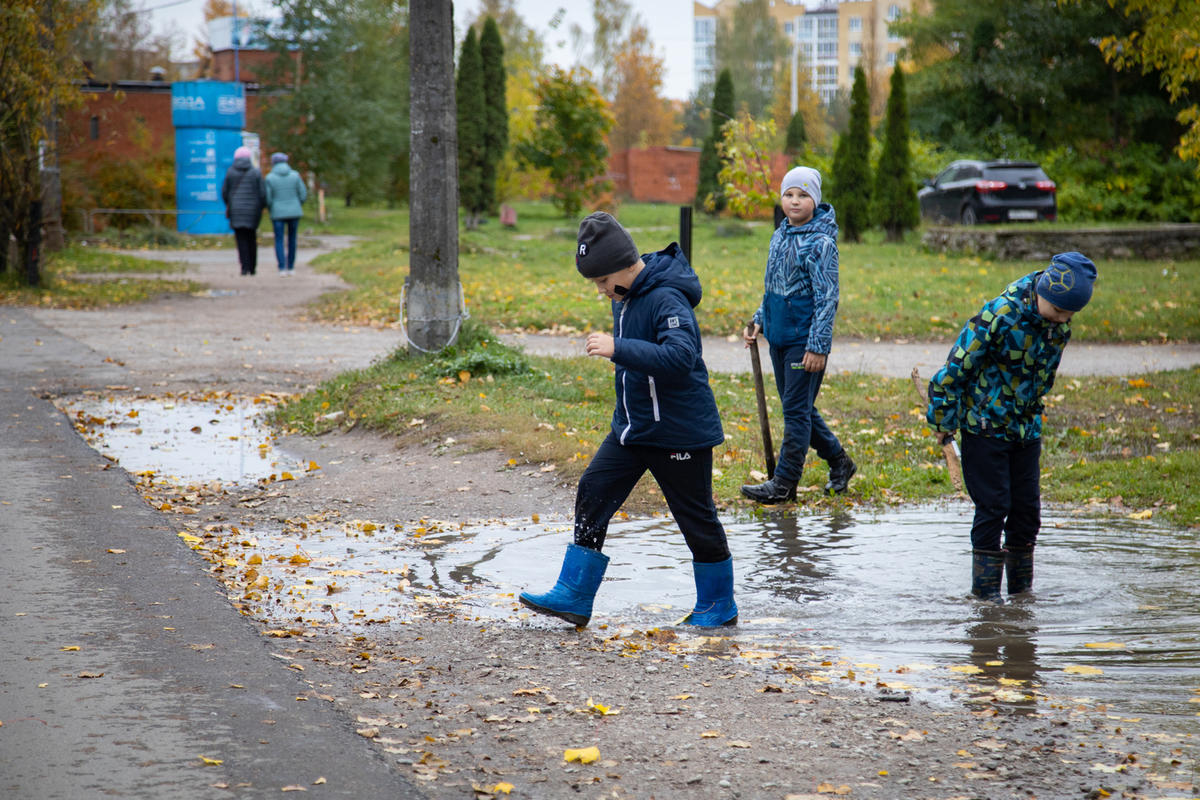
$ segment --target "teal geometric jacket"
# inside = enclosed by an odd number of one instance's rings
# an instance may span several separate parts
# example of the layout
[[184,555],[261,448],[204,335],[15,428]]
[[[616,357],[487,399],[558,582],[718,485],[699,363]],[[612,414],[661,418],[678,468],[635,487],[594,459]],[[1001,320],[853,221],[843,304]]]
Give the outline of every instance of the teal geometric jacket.
[[950,351],[946,364],[932,377],[928,389],[929,403],[925,417],[935,430],[946,432],[962,431],[1018,442],[1040,439],[1042,428],[1043,396],[1051,390],[1063,351],[1071,335],[1069,323],[1049,323],[1037,313],[1034,286],[1041,270],[1016,280],[998,297],[985,304],[977,315],[966,324]]

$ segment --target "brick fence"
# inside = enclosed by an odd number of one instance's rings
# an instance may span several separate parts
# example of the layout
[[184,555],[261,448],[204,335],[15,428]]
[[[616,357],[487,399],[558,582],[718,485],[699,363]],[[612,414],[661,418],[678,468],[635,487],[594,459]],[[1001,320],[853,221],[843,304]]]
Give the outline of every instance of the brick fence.
[[1094,258],[1126,258],[1160,260],[1194,258],[1200,256],[1200,224],[1163,224],[1127,225],[1098,228],[1042,227],[1035,229],[994,226],[938,226],[927,228],[922,237],[923,243],[932,250],[940,252],[962,252],[984,255],[1003,260],[1045,260],[1056,253],[1075,250]]

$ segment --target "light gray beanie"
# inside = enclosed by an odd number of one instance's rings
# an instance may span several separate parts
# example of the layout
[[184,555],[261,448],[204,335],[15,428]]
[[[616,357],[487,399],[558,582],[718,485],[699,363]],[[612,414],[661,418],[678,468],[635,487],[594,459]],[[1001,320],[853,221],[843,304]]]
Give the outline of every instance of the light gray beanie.
[[819,205],[821,201],[821,176],[818,171],[810,167],[798,166],[790,170],[782,180],[780,191],[781,197],[789,188],[799,188],[814,200],[814,205]]

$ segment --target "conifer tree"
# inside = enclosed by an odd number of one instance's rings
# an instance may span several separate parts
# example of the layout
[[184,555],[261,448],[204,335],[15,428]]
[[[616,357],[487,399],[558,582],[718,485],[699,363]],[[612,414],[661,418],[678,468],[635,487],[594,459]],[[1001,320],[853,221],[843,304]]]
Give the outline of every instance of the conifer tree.
[[456,87],[458,147],[459,203],[468,213],[465,222],[467,229],[477,228],[481,216],[488,207],[484,184],[486,110],[480,47],[473,27],[467,29],[460,51]]
[[850,119],[847,132],[839,138],[833,165],[833,189],[831,195],[843,241],[860,242],[862,233],[870,227],[870,216],[872,188],[870,161],[869,100],[864,70],[860,66],[855,68],[855,76],[851,97]]
[[720,73],[714,87],[713,100],[710,110],[711,131],[702,146],[699,168],[699,179],[694,206],[707,210],[711,213],[717,213],[724,209],[725,201],[718,175],[722,166],[722,161],[718,151],[718,144],[722,139],[722,128],[726,122],[734,119],[734,95],[732,75],[726,68]]
[[911,158],[909,144],[909,129],[903,70],[898,66],[893,69],[885,123],[886,130],[883,148],[876,170],[873,219],[885,229],[888,241],[898,241],[903,238],[904,231],[918,227],[919,213],[915,184],[911,175]]
[[499,200],[496,194],[496,179],[498,167],[508,146],[507,70],[504,63],[504,47],[498,25],[493,17],[489,16],[485,20],[480,38],[483,85],[486,110],[486,121],[483,133],[485,155],[483,171],[483,191],[488,213],[496,213]]
[[785,154],[794,159],[799,158],[804,152],[807,142],[805,123],[802,113],[796,111],[789,122],[786,133],[785,148]]

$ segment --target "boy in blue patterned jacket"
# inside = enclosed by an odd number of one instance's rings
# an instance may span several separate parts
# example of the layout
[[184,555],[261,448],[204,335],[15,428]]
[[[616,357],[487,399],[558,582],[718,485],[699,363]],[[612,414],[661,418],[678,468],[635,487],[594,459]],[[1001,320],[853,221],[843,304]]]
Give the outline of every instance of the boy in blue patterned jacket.
[[743,334],[746,347],[756,347],[760,329],[769,343],[775,381],[783,406],[784,434],[774,475],[765,483],[741,486],[742,495],[761,504],[793,501],[810,445],[830,466],[826,491],[844,492],[857,468],[815,407],[832,341],[833,324],[839,301],[837,227],[833,206],[821,202],[821,175],[813,168],[797,167],[788,172],[781,183],[780,201],[785,217],[772,235],[764,280],[764,299]]
[[712,495],[712,448],[725,440],[709,379],[694,309],[702,297],[701,283],[677,244],[641,256],[628,232],[609,213],[595,212],[580,222],[575,266],[611,303],[613,334],[593,332],[586,339],[586,354],[611,360],[615,367],[616,402],[609,431],[580,479],[576,499],[573,543],[568,546],[556,585],[546,594],[520,593],[519,602],[537,612],[559,617],[579,626],[586,625],[609,559],[602,551],[609,522],[647,469],[657,482],[691,552],[698,601],[685,623],[700,626],[734,625],[739,614],[734,600],[732,559]]
[[948,439],[961,430],[963,481],[976,508],[972,528],[972,594],[979,599],[1002,603],[1000,589],[1004,571],[1010,596],[1032,589],[1033,551],[1040,526],[1040,464],[1043,398],[1052,388],[1063,351],[1071,336],[1070,319],[1089,302],[1098,271],[1092,261],[1076,251],[1054,255],[1048,267],[1016,280],[998,297],[985,304],[961,331],[944,366],[929,381],[927,421]]

